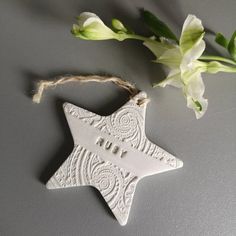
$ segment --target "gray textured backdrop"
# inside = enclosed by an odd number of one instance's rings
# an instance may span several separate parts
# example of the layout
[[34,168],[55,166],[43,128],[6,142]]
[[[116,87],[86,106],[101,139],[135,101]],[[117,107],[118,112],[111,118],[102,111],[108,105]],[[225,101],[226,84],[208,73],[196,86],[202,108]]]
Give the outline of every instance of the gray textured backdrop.
[[[126,235],[130,236],[205,235],[236,235],[236,189],[235,185],[236,173],[236,124],[236,74],[204,75],[206,90],[206,96],[209,100],[209,108],[205,116],[200,120],[195,119],[193,112],[186,108],[185,101],[180,91],[173,88],[163,89],[153,89],[150,83],[165,77],[161,67],[149,62],[153,57],[150,52],[135,41],[118,42],[114,41],[101,42],[79,41],[72,37],[69,31],[75,16],[83,11],[92,11],[100,15],[107,22],[113,17],[120,18],[138,32],[146,33],[142,22],[138,21],[138,7],[144,7],[156,13],[179,33],[183,22],[188,13],[193,13],[203,20],[204,26],[214,31],[220,30],[228,36],[235,30],[236,24],[235,14],[236,8],[236,0],[206,0],[202,1],[190,0],[129,1],[121,0],[114,1],[70,0],[66,1],[40,0],[0,0],[0,58],[1,64],[0,107],[1,111],[0,122],[1,129],[0,136],[0,235],[7,236],[77,235],[81,236],[104,235],[115,236]],[[84,85],[68,85],[47,92],[42,103],[38,105],[32,104],[30,96],[35,81],[40,78],[47,78],[65,73],[105,73],[117,75],[136,84],[141,89],[146,91],[151,99],[147,112],[146,132],[149,139],[161,146],[184,161],[184,168],[144,179],[138,184],[127,226],[121,227],[113,217],[97,191],[89,187],[76,188],[58,191],[50,191],[45,188],[45,182],[68,156],[74,145],[62,109],[62,102],[67,101],[103,115],[109,114],[123,104],[129,98],[125,92],[110,84],[102,85],[92,83]],[[225,53],[213,43],[213,36],[208,36],[210,53]]]

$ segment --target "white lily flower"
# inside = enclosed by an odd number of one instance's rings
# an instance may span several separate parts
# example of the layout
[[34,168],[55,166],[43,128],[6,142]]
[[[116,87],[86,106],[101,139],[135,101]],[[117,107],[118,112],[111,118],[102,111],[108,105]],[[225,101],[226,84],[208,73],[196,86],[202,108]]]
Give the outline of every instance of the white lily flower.
[[95,14],[90,12],[82,12],[77,19],[78,20],[78,24],[74,24],[71,32],[77,37],[84,39],[91,40],[102,40],[115,39],[120,40],[120,41],[124,39],[124,35],[115,33],[115,32],[105,25],[101,19]]
[[182,88],[182,89],[187,101],[187,106],[195,111],[196,117],[197,119],[203,116],[207,108],[208,102],[203,96],[205,88],[202,80],[201,73],[207,70],[207,64],[198,60],[200,56],[201,56],[205,49],[205,43],[203,40],[204,33],[204,29],[200,20],[196,16],[192,15],[188,15],[185,21],[183,26],[179,45],[174,44],[166,41],[156,42],[158,41],[145,41],[144,45],[150,49],[154,54],[157,57],[156,62],[166,65],[170,68],[170,72],[165,80],[158,84],[158,86],[165,87],[166,85],[170,85],[175,87]]

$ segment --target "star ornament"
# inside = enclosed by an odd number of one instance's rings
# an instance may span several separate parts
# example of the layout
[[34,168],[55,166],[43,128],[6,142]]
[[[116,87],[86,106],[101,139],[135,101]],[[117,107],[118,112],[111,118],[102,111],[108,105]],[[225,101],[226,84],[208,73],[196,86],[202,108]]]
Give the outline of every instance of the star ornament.
[[64,110],[74,141],[74,147],[72,152],[63,164],[49,180],[46,185],[48,189],[54,189],[89,185],[98,189],[120,224],[124,226],[127,222],[136,186],[139,180],[144,177],[179,168],[183,166],[183,162],[148,140],[145,134],[145,120],[146,104],[139,106],[138,101],[146,97],[145,92],[141,92],[133,98],[115,112],[109,116],[100,116],[84,109],[68,103],[64,103]]

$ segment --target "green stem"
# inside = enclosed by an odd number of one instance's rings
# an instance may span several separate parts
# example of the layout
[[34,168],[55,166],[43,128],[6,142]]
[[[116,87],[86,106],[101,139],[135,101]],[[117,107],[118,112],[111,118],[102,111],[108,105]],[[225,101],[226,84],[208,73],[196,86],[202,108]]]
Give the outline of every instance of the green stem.
[[207,62],[205,66],[202,66],[203,70],[203,72],[206,71],[206,72],[214,74],[220,72],[232,73],[236,73],[236,67],[229,66],[221,64],[221,63],[219,64],[218,62],[212,61],[208,63]]
[[198,59],[203,60],[212,60],[221,61],[229,64],[236,65],[236,62],[232,61],[234,60],[228,59],[220,56],[216,56],[207,55],[203,56],[202,56]]
[[219,70],[223,72],[234,73],[236,72],[236,67],[223,67],[225,68],[222,68],[222,70]]
[[154,40],[140,35],[132,34],[127,34],[126,37],[127,35],[127,39],[135,39],[143,41],[154,41]]

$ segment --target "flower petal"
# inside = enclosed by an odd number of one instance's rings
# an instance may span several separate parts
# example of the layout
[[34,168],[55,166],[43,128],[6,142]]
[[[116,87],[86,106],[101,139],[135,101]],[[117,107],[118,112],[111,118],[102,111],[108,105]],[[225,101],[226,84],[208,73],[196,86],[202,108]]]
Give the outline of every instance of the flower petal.
[[202,117],[206,111],[207,110],[208,102],[203,96],[205,89],[205,88],[201,75],[201,73],[197,73],[189,82],[184,88],[184,93],[186,97],[187,101],[187,106],[195,111],[196,118],[198,119]]
[[84,30],[80,32],[86,39],[91,40],[101,40],[114,39],[118,39],[118,35],[114,32],[108,27],[104,24],[102,24],[99,22],[93,21],[95,22],[93,22],[85,28],[84,29]]
[[180,64],[182,60],[182,55],[180,51],[179,47],[176,47],[165,51],[156,61],[159,63],[166,65],[172,69],[181,67],[180,66]]
[[81,13],[77,19],[78,19],[78,24],[81,29],[82,29],[87,26],[94,22],[98,22],[102,24],[104,24],[102,20],[95,14],[90,12],[84,12],[82,13]]
[[202,39],[204,35],[204,29],[202,25],[201,20],[196,17],[197,16],[192,15],[188,15],[188,16],[185,21],[183,27],[180,39],[180,47],[183,54],[185,54],[188,50],[192,49],[194,45],[199,43]]
[[195,64],[191,63],[196,60],[201,56],[205,49],[205,43],[202,39],[200,42],[194,45],[192,49],[185,53],[182,59],[182,61],[180,67],[180,68],[182,72],[190,69],[193,69],[193,65]]
[[183,85],[181,81],[181,75],[180,70],[176,69],[172,69],[174,70],[171,70],[166,79],[157,84],[156,86],[163,87],[167,86],[165,85],[169,85],[179,88],[181,88]]
[[158,58],[165,52],[170,49],[175,48],[173,45],[166,42],[160,42],[153,40],[148,40],[150,41],[146,41],[142,44],[145,46]]

